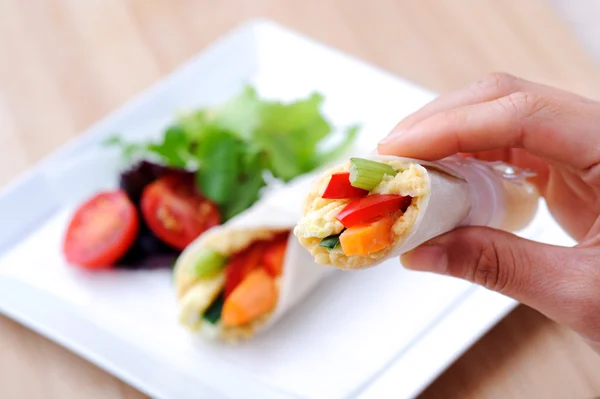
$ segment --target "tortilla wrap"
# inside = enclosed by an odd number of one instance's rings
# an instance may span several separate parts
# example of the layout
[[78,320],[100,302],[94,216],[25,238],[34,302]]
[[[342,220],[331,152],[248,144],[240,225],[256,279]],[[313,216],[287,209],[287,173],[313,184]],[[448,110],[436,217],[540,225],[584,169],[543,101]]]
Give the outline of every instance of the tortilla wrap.
[[303,217],[293,231],[300,242],[313,256],[317,263],[343,269],[354,269],[371,267],[409,251],[430,239],[461,226],[485,226],[513,231],[523,228],[533,217],[537,209],[538,195],[534,187],[518,176],[513,178],[503,175],[510,166],[505,164],[491,163],[459,157],[452,157],[436,162],[426,162],[412,159],[374,154],[361,157],[388,164],[398,171],[397,176],[387,176],[370,194],[394,194],[413,197],[406,211],[393,223],[392,230],[392,244],[378,251],[365,255],[346,255],[339,246],[331,250],[318,245],[324,237],[342,232],[343,225],[334,218],[351,200],[331,200],[321,198],[332,174],[351,170],[349,161],[324,173],[313,183],[304,202]]
[[[284,187],[267,194],[252,207],[224,224],[213,228],[206,232],[186,248],[175,263],[174,280],[180,313],[179,318],[181,323],[192,332],[198,332],[208,338],[233,342],[250,338],[260,331],[267,329],[292,308],[303,300],[305,296],[333,271],[315,263],[310,253],[303,248],[291,232],[301,214],[302,199],[314,176],[305,176]],[[228,256],[247,247],[254,241],[268,239],[283,231],[290,231],[282,273],[276,280],[278,295],[277,303],[273,311],[243,326],[237,327],[224,327],[219,321],[215,326],[202,320],[202,314],[220,292],[224,283],[224,270],[209,279],[198,279],[194,273],[194,265],[199,253],[205,249],[210,249]]]

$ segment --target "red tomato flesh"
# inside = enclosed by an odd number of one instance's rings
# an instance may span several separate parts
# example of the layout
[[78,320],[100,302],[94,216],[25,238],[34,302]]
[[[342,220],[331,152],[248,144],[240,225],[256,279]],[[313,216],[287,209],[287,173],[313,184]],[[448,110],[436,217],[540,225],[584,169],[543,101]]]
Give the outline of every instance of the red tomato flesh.
[[343,225],[347,228],[366,222],[380,216],[398,211],[399,210],[405,211],[410,204],[411,197],[407,196],[394,195],[390,194],[376,194],[354,200],[347,205],[336,217]]
[[128,198],[125,192],[121,190],[99,193],[82,204],[75,213],[67,229],[63,244],[63,252],[68,262],[89,269],[103,269],[112,267],[117,260],[123,256],[136,239],[139,227],[139,221],[135,206]]
[[287,248],[288,238],[288,234],[278,237],[267,245],[262,256],[262,264],[265,269],[273,278],[281,275],[283,269],[283,265]]
[[350,180],[350,172],[340,173],[333,174],[322,196],[325,199],[337,199],[358,198],[368,196],[369,191],[352,186]]
[[204,197],[198,190],[192,176],[176,175],[168,175],[153,182],[144,189],[141,201],[141,209],[144,219],[154,234],[160,239],[176,249],[183,250],[194,240],[204,232],[214,226],[220,224],[221,217],[217,206],[212,202]]

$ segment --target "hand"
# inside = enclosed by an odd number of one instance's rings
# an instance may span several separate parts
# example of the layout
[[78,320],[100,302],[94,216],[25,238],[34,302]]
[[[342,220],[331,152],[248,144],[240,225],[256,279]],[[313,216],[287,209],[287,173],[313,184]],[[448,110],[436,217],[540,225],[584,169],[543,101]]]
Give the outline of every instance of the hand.
[[544,197],[553,216],[579,244],[572,248],[547,245],[526,240],[511,234],[487,228],[475,227],[460,228],[433,239],[403,256],[402,261],[407,268],[446,274],[465,279],[512,297],[539,310],[551,318],[571,328],[587,339],[596,350],[600,350],[600,103],[557,89],[502,74],[492,74],[468,88],[442,96],[400,122],[378,147],[380,153],[433,161],[458,153],[467,153],[479,159],[504,161],[536,171],[538,175],[534,182]]

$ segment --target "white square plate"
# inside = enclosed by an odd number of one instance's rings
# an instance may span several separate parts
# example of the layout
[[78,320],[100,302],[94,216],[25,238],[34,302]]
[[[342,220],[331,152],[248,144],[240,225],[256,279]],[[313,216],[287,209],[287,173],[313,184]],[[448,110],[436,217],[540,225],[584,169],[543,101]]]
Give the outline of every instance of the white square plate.
[[[325,95],[325,113],[337,126],[360,122],[364,127],[357,147],[369,152],[399,119],[433,98],[435,94],[267,21],[257,20],[238,28],[133,101],[40,163],[0,195],[0,310],[95,363],[156,398],[272,398],[413,397],[426,387],[440,372],[516,305],[513,300],[455,279],[406,271],[395,260],[371,270],[339,274],[318,287],[309,298],[263,335],[237,347],[212,344],[191,337],[177,325],[170,275],[167,271],[130,272],[91,276],[64,266],[58,246],[73,202],[117,177],[109,165],[94,176],[60,176],[63,163],[85,162],[80,155],[91,156],[104,138],[118,131],[130,136],[156,133],[160,121],[167,121],[179,110],[223,102],[237,93],[246,82],[253,83],[262,96],[290,100],[317,90]],[[566,246],[572,243],[551,219],[543,204],[535,222],[521,236]]]

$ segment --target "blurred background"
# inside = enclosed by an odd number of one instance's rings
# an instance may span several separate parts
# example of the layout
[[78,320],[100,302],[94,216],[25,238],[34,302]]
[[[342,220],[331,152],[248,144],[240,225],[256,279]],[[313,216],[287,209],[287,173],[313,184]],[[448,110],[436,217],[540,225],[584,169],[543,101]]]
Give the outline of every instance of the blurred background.
[[[502,71],[557,86],[594,98],[600,93],[600,23],[600,2],[585,0],[278,0],[208,0],[186,1],[162,0],[1,0],[0,5],[0,187],[43,157],[160,79],[234,27],[251,18],[266,17],[439,93],[463,86],[489,72]],[[423,393],[423,398],[520,397],[590,397],[600,394],[600,359],[576,337],[527,307],[519,307],[464,355]],[[118,398],[144,398],[139,392],[46,340],[0,316],[0,397],[64,398],[69,397]]]

